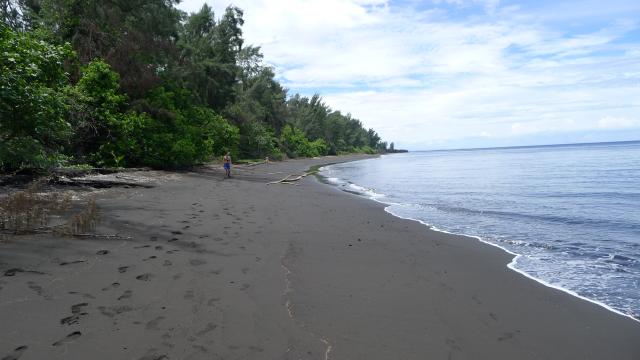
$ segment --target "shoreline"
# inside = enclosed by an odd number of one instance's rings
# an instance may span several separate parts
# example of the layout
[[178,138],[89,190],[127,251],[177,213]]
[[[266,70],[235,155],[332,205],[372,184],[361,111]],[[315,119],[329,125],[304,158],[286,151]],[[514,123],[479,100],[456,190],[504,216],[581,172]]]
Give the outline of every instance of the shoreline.
[[0,295],[0,322],[11,325],[0,339],[0,354],[23,360],[44,358],[59,359],[216,359],[239,358],[262,359],[420,359],[427,358],[480,359],[636,359],[640,352],[640,325],[567,294],[528,280],[503,266],[513,258],[504,252],[462,236],[443,233],[389,214],[381,203],[343,192],[313,179],[302,178],[294,185],[266,184],[329,162],[363,159],[358,156],[299,160],[236,168],[232,179],[224,179],[221,168],[206,167],[196,172],[173,174],[153,187],[102,192],[98,202],[104,218],[97,231],[131,236],[131,240],[53,238],[46,235],[23,236],[0,244],[0,275]]
[[[640,322],[640,318],[637,318],[632,315],[624,313],[602,302],[582,296],[571,290],[551,284],[541,279],[537,278],[523,270],[516,268],[517,260],[524,255],[516,253],[497,244],[485,240],[478,236],[467,234],[450,232],[436,227],[436,226],[426,223],[420,220],[397,215],[386,209],[390,206],[386,206],[385,211],[391,215],[406,220],[415,221],[423,225],[432,231],[448,234],[466,237],[479,242],[499,249],[512,256],[513,256],[512,260],[506,264],[507,268],[517,273],[546,287],[564,292],[579,299],[595,304],[611,312],[638,322]],[[375,199],[369,199],[375,201]]]
[[[389,209],[394,203],[385,202],[374,196],[364,194],[356,191],[352,191],[341,188],[338,184],[333,183],[325,176],[321,174],[322,168],[333,165],[334,164],[329,164],[320,167],[317,176],[322,183],[330,186],[340,191],[354,195],[384,205],[384,211],[393,216],[398,218],[417,222],[426,227],[428,230],[458,236],[462,236],[499,249],[512,256],[512,260],[506,264],[507,268],[525,277],[549,288],[561,291],[577,298],[597,305],[611,312],[640,323],[640,317],[620,311],[603,302],[583,296],[572,290],[560,286],[554,285],[542,279],[536,277],[523,270],[516,267],[518,259],[523,255],[510,250],[498,244],[485,240],[481,237],[476,235],[461,233],[457,233],[438,228],[436,225],[430,224],[419,219],[408,217],[404,217],[394,213]],[[352,184],[359,187],[364,188],[357,184]],[[337,179],[344,181],[344,179]],[[386,195],[377,194],[381,196]]]

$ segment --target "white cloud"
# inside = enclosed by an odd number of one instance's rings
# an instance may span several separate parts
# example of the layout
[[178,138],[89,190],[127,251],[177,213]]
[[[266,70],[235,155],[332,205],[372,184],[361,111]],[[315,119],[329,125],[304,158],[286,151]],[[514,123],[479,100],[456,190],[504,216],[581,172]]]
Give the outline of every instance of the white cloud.
[[599,128],[606,129],[620,129],[629,128],[640,127],[640,121],[637,119],[626,117],[616,117],[608,116],[599,120],[597,124]]
[[[584,19],[568,11],[566,3],[555,3],[528,11],[519,6],[502,7],[497,0],[440,0],[436,10],[423,6],[399,5],[385,0],[236,0],[235,4],[245,10],[245,38],[248,44],[261,45],[267,61],[275,66],[281,81],[292,90],[309,94],[319,91],[333,108],[351,113],[369,127],[373,127],[386,139],[400,144],[430,144],[476,136],[496,138],[548,132],[565,132],[611,128],[615,124],[640,128],[638,122],[624,122],[619,119],[631,119],[640,106],[640,44],[638,39],[619,41],[638,28],[637,18],[640,6],[613,0],[604,5],[589,1],[572,4]],[[457,18],[441,9],[448,4],[454,9],[480,7],[481,11],[464,18]],[[180,7],[194,11],[198,9],[203,1],[187,0]],[[228,3],[212,1],[218,15]],[[565,27],[561,20],[563,10],[573,23]],[[603,7],[600,12],[579,5]],[[608,21],[599,20],[606,13]]]

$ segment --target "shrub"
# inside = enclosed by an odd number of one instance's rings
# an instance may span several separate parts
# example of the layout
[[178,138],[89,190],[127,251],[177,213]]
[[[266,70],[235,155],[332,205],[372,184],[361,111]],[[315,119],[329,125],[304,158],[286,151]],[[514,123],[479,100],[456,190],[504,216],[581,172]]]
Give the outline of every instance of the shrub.
[[25,168],[36,169],[45,169],[52,165],[54,158],[49,156],[40,142],[31,137],[16,137],[0,143],[0,169],[9,170],[16,170]]

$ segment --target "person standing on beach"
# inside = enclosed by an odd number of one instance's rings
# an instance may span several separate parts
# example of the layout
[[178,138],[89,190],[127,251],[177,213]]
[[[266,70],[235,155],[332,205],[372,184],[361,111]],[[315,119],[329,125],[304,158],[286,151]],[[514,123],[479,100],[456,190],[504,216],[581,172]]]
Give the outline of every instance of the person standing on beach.
[[230,178],[231,176],[230,170],[231,168],[231,159],[230,152],[226,152],[228,153],[223,157],[223,164],[225,171],[225,173],[226,177]]

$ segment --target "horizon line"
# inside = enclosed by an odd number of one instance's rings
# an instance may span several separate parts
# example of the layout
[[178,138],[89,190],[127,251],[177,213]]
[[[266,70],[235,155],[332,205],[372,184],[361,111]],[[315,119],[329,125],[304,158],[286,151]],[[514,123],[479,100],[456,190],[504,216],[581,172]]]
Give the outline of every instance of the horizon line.
[[439,149],[423,150],[408,150],[408,152],[429,152],[452,151],[463,151],[486,150],[509,149],[536,148],[545,147],[577,146],[578,145],[595,145],[618,144],[640,142],[640,139],[636,140],[612,141],[593,142],[571,143],[545,144],[528,145],[506,146],[483,147],[465,148]]

